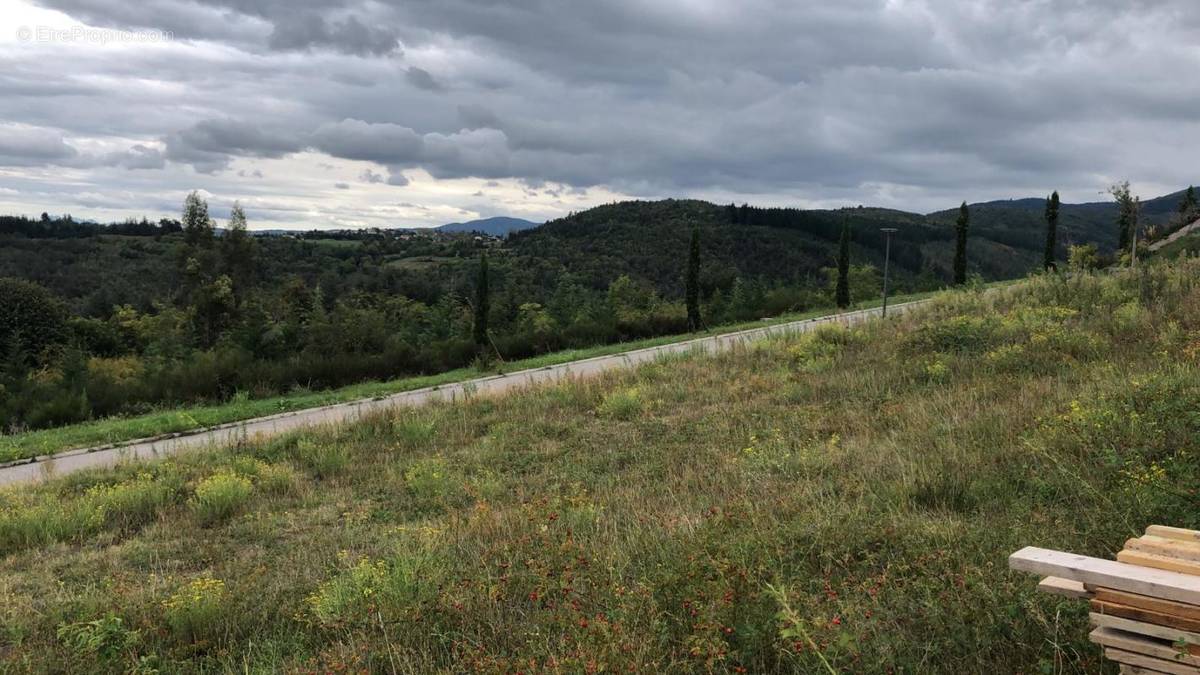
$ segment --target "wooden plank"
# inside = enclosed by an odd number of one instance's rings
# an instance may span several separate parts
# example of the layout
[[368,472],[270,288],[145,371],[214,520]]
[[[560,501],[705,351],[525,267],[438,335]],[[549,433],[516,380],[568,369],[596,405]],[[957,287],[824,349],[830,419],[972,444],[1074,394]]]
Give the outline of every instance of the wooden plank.
[[1081,582],[1064,579],[1059,577],[1049,576],[1041,580],[1038,585],[1038,590],[1043,592],[1074,599],[1087,599],[1092,597],[1092,592],[1088,591]]
[[1016,570],[1063,578],[1153,597],[1200,605],[1200,577],[1097,558],[1033,547],[1026,547],[1009,556],[1009,568]]
[[1109,628],[1159,638],[1174,643],[1182,641],[1192,645],[1200,645],[1200,634],[1133,620],[1111,615],[1106,615],[1093,612],[1088,615],[1092,626]]
[[1140,654],[1109,648],[1105,648],[1104,653],[1107,658],[1118,663],[1151,670],[1172,675],[1196,675],[1200,670],[1195,666],[1181,664]]
[[1125,664],[1121,664],[1119,671],[1120,675],[1168,675],[1157,671],[1146,668],[1138,667]]
[[1094,588],[1093,592],[1096,599],[1105,602],[1130,606],[1167,614],[1187,619],[1200,620],[1200,606],[1193,605],[1166,600],[1105,588]]
[[1189,619],[1147,609],[1093,599],[1091,603],[1092,611],[1102,614],[1112,615],[1134,620],[1170,627],[1193,632],[1200,632],[1200,620]]
[[[1178,662],[1187,665],[1200,666],[1200,657],[1188,651],[1182,652],[1169,641],[1110,628],[1096,628],[1089,635],[1089,641],[1104,646]],[[1199,650],[1200,646],[1188,645]]]
[[1183,541],[1189,541],[1200,542],[1200,531],[1159,525],[1151,525],[1146,528],[1146,535],[1156,536],[1169,539],[1173,539]]
[[1141,551],[1123,550],[1116,555],[1118,561],[1143,567],[1173,572],[1186,575],[1195,576],[1200,575],[1200,563],[1180,559]]
[[1167,675],[1157,671],[1125,664],[1120,664],[1119,675]]
[[1142,537],[1126,540],[1125,549],[1139,551],[1196,562],[1200,562],[1200,542],[1192,542],[1147,535]]

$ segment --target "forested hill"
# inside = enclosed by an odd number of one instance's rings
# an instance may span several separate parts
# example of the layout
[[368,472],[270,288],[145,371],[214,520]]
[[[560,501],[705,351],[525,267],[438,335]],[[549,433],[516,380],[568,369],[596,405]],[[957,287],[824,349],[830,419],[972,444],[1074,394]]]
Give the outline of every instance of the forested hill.
[[[685,332],[689,329],[683,286],[691,230],[701,232],[700,314],[709,326],[834,306],[833,271],[842,226],[852,228],[848,288],[851,303],[880,297],[885,240],[880,228],[897,228],[892,245],[892,289],[899,294],[947,286],[954,253],[954,212],[925,215],[873,208],[806,210],[719,205],[689,199],[605,205],[502,238],[471,233],[401,230],[316,232],[250,237],[243,215],[219,231],[196,193],[187,197],[182,219],[102,225],[56,218],[0,218],[0,338],[0,428],[37,428],[185,403],[224,400],[248,392],[267,397],[301,387],[315,389],[413,374],[428,374],[470,365],[477,356],[472,298],[481,255],[490,253],[487,337],[496,354],[508,361],[551,351]],[[968,272],[989,279],[1018,277],[1040,267],[1045,229],[1037,200],[976,205],[968,246]],[[1109,206],[1065,206],[1062,243],[1111,242],[1116,217]],[[1146,220],[1164,217],[1169,198],[1145,203]],[[44,330],[29,331],[37,322],[5,308],[34,308]]]
[[[970,205],[972,230],[975,236],[1015,246],[1038,248],[1045,235],[1045,200],[1041,197],[976,203]],[[1061,247],[1094,242],[1103,251],[1111,251],[1117,244],[1117,208],[1114,201],[1104,201],[1061,205],[1058,229]],[[1143,201],[1140,205],[1140,217],[1143,227],[1168,228],[1177,214],[1186,190]],[[929,214],[927,220],[944,228],[952,226],[958,214],[957,207]]]
[[[881,228],[897,228],[890,253],[894,271],[901,280],[924,276],[928,284],[949,278],[953,254],[953,227],[934,218],[901,211],[862,207],[833,210],[808,210],[721,205],[685,199],[648,202],[624,202],[598,207],[510,236],[507,244],[519,255],[558,262],[597,288],[623,274],[645,278],[669,295],[682,294],[681,256],[693,225],[700,228],[704,262],[702,285],[708,289],[728,287],[736,277],[758,277],[790,283],[824,284],[823,270],[833,265],[843,221],[849,223],[852,233],[852,260],[882,268],[885,242]],[[988,279],[1017,277],[1034,268],[1040,258],[1045,233],[1022,240],[1000,240],[985,236],[971,236],[970,270]]]

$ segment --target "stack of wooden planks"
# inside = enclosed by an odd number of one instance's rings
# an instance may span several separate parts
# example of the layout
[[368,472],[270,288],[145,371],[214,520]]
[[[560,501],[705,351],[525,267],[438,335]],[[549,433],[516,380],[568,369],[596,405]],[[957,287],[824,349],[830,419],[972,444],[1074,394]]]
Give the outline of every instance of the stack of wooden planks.
[[1067,597],[1086,600],[1090,603],[1091,641],[1102,646],[1106,658],[1120,664],[1122,673],[1200,674],[1200,531],[1155,525],[1147,528],[1144,536],[1128,540],[1115,561],[1032,547],[1025,548],[1011,555],[1008,562],[1011,569],[1045,575],[1038,586],[1039,590]]

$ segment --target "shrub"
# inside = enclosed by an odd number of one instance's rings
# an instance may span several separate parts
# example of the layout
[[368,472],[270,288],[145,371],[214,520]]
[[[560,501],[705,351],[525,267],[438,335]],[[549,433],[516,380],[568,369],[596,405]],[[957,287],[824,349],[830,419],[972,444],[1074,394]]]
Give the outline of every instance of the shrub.
[[228,519],[240,510],[249,499],[253,491],[253,486],[249,478],[231,472],[223,472],[212,475],[198,484],[189,505],[202,524],[209,525]]
[[296,447],[297,459],[318,478],[323,480],[341,473],[349,462],[349,455],[343,447],[328,442],[320,443],[307,438],[301,440]]
[[61,501],[49,495],[31,495],[27,493],[19,495],[8,495],[8,499],[0,499],[0,553],[6,553],[52,542],[68,540],[99,530],[104,524],[105,517],[103,511],[82,500]]
[[60,624],[57,630],[57,637],[79,660],[85,662],[97,660],[104,664],[114,664],[130,657],[141,640],[140,631],[130,629],[125,626],[122,618],[111,612],[98,620],[68,624]]
[[966,351],[974,351],[985,348],[996,341],[999,323],[995,318],[960,315],[945,319],[928,321],[920,326],[907,337],[906,342],[909,349],[916,353]]
[[634,418],[642,412],[644,406],[644,402],[639,389],[635,388],[617,390],[606,395],[596,411],[601,416],[621,420],[629,420]]
[[278,495],[289,494],[295,489],[298,478],[295,470],[287,464],[270,464],[258,459],[243,457],[233,459],[230,466],[234,472],[250,478],[252,482],[265,492]]
[[221,627],[221,619],[225,611],[227,593],[224,581],[206,575],[193,580],[178,590],[162,603],[167,623],[178,637],[192,641],[215,637]]
[[178,492],[178,485],[169,480],[157,479],[152,474],[144,473],[131,480],[111,485],[94,486],[86,491],[84,499],[95,511],[101,514],[105,522],[111,526],[130,527],[147,522],[156,516],[163,507],[173,502]]
[[445,562],[427,551],[421,550],[398,555],[389,561],[363,558],[352,566],[322,584],[307,600],[310,611],[319,622],[331,626],[342,625],[356,621],[373,623],[384,617],[394,620],[431,600],[438,593],[439,579],[435,577],[436,572]]
[[406,468],[403,474],[405,485],[418,504],[424,507],[439,505],[447,506],[458,502],[464,494],[462,477],[450,467],[443,458],[425,458],[416,461]]

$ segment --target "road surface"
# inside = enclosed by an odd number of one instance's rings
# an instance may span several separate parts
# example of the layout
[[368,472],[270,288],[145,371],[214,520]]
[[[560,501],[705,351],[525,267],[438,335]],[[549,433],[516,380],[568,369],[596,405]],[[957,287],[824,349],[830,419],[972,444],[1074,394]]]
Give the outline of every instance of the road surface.
[[[383,397],[353,401],[250,419],[168,436],[66,451],[52,455],[0,465],[0,486],[37,481],[85,469],[112,466],[122,462],[156,459],[190,449],[213,448],[310,427],[352,422],[365,416],[399,406],[417,406],[436,401],[453,400],[484,394],[496,394],[523,387],[566,379],[592,376],[608,370],[630,367],[651,361],[661,356],[697,350],[707,352],[721,351],[742,343],[774,335],[803,332],[830,323],[855,324],[879,315],[878,307],[717,335],[549,366],[397,393]],[[891,305],[890,312],[898,315],[927,300]]]

